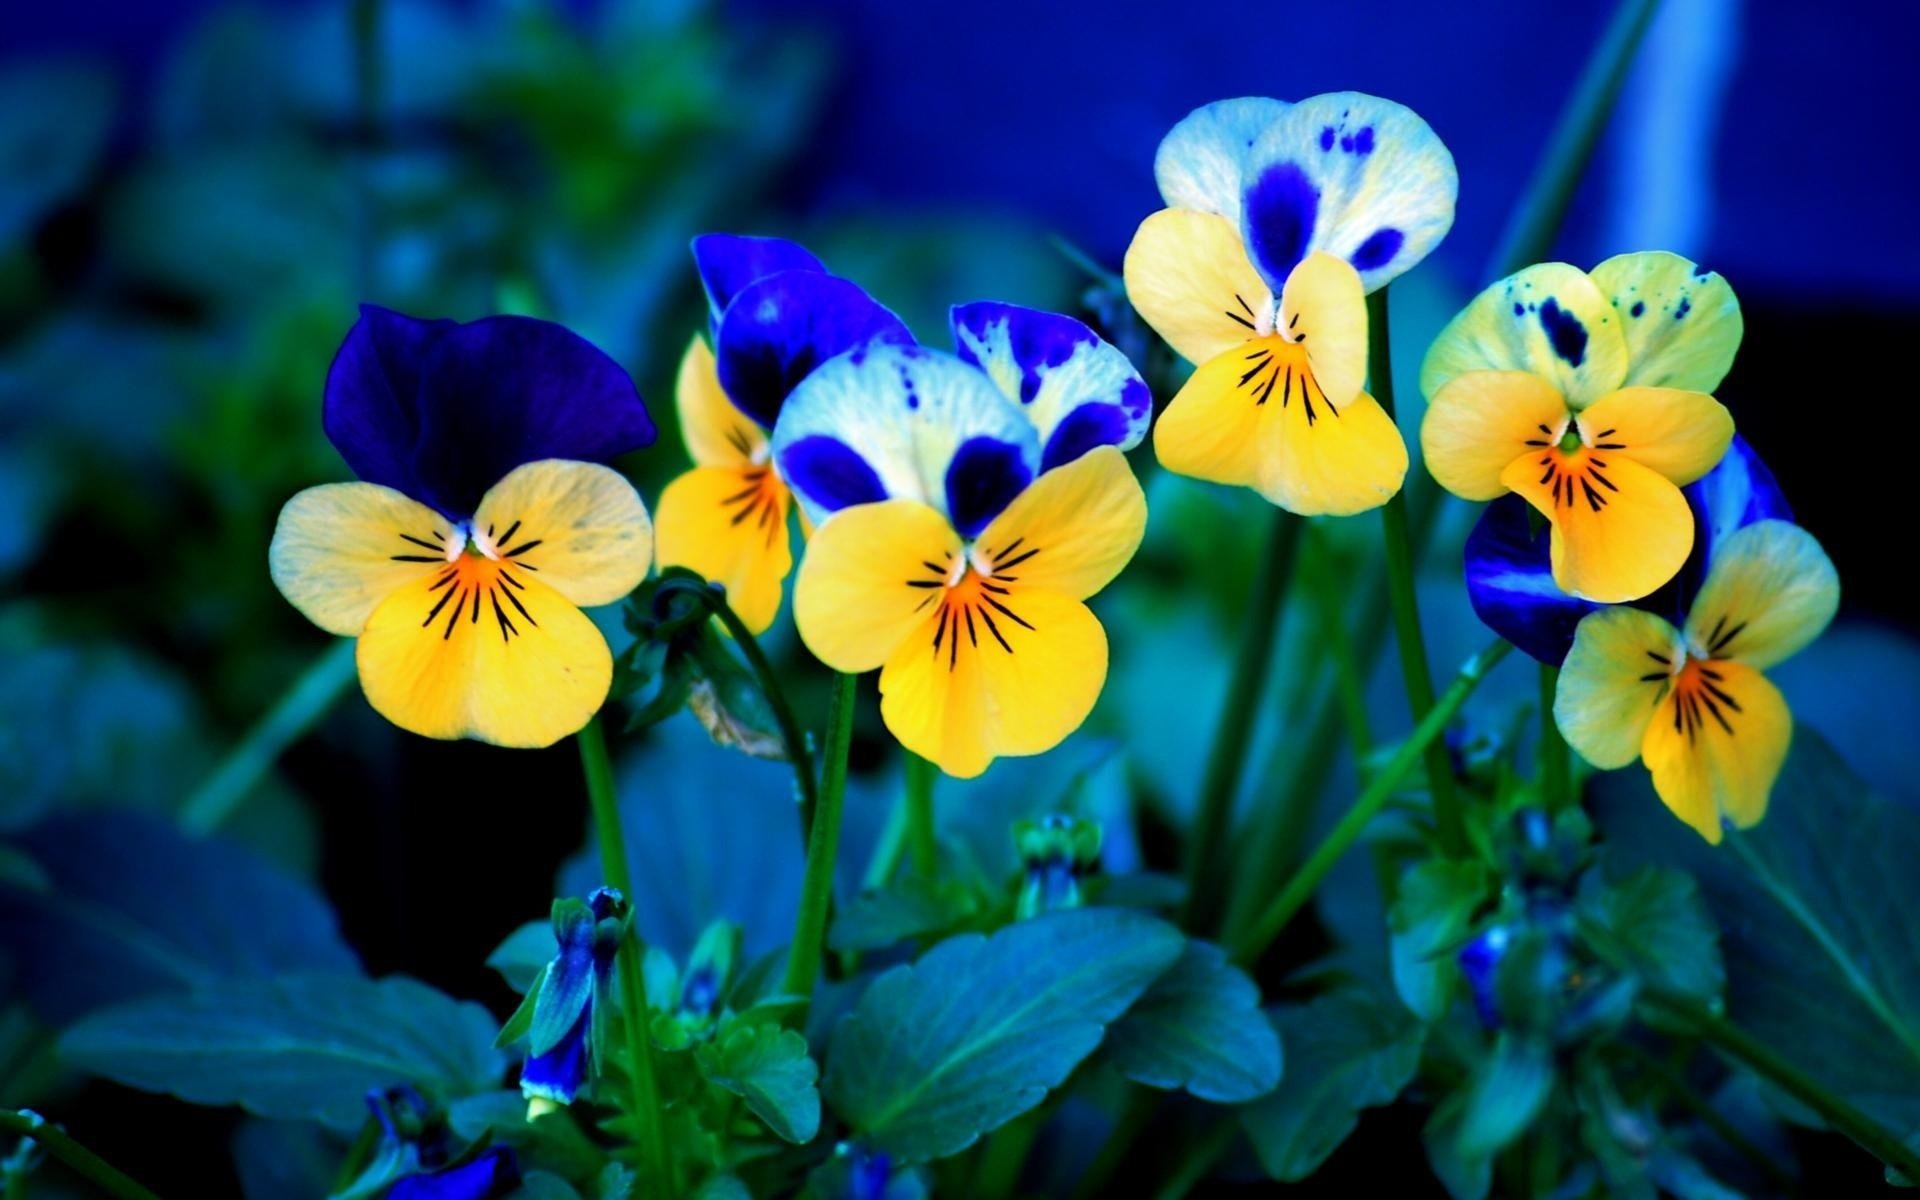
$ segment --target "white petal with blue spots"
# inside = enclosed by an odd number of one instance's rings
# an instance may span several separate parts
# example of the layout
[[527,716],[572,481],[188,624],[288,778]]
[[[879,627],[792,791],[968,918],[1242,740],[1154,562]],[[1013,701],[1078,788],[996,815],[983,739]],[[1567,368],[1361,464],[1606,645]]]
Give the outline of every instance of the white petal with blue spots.
[[1164,137],[1155,155],[1155,179],[1167,206],[1214,213],[1237,222],[1240,214],[1244,163],[1261,136],[1290,107],[1283,101],[1261,97],[1245,97],[1214,102],[1193,110]]
[[1314,251],[1324,251],[1350,261],[1371,293],[1421,261],[1451,229],[1459,184],[1452,155],[1423,119],[1400,104],[1353,91],[1313,96],[1296,104],[1269,126],[1246,159],[1244,200],[1239,219],[1251,259],[1277,292],[1294,266]]
[[1043,471],[1070,462],[1097,445],[1114,445],[1125,451],[1140,443],[1151,419],[1151,395],[1125,354],[1102,340],[1084,323],[1063,315],[992,301],[955,306],[950,316],[959,358],[980,368],[1003,394],[1023,405],[1041,438]]
[[837,357],[814,371],[789,395],[773,433],[774,453],[782,475],[816,523],[852,504],[902,498],[918,500],[944,513],[964,537],[978,533],[1040,471],[1041,447],[1038,432],[1020,405],[1000,393],[983,372],[947,354],[916,347],[875,345]]

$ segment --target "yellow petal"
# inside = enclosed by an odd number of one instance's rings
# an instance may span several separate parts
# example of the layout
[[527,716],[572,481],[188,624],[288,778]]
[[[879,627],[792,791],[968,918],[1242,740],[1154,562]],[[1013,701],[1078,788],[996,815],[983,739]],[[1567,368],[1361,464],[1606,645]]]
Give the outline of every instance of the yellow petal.
[[1325,394],[1317,399],[1303,392],[1282,403],[1278,421],[1281,430],[1274,451],[1264,462],[1257,488],[1268,500],[1298,515],[1349,515],[1380,506],[1399,492],[1409,463],[1406,448],[1397,426],[1373,397],[1363,391],[1336,407]]
[[470,555],[395,592],[376,609],[357,643],[357,660],[363,689],[372,706],[394,724],[423,736],[444,739],[469,737],[509,747],[542,747],[578,731],[603,705],[611,682],[612,660],[607,644],[595,625],[569,601],[513,563]]
[[1765,814],[1770,793],[1791,743],[1792,717],[1778,689],[1757,670],[1739,663],[1694,661],[1680,673],[1646,732],[1641,752],[1660,798],[1675,814],[1713,844],[1721,840],[1722,816],[1743,829],[1757,824]]
[[1709,393],[1716,389],[1730,368],[1743,335],[1743,320],[1737,299],[1725,279],[1680,256],[1662,251],[1622,254],[1598,264],[1590,275],[1619,315],[1629,359],[1626,385],[1670,387]]
[[1171,400],[1153,428],[1153,446],[1161,465],[1176,473],[1223,484],[1251,486],[1260,478],[1262,460],[1273,453],[1273,440],[1278,434],[1278,422],[1269,422],[1269,401],[1278,395],[1275,372],[1283,367],[1280,357],[1296,355],[1280,338],[1269,337],[1245,343],[1204,363]]
[[1358,273],[1346,260],[1318,251],[1294,267],[1283,286],[1278,331],[1304,344],[1313,377],[1335,405],[1343,406],[1360,392],[1366,380],[1369,332],[1364,290]]
[[1569,417],[1564,398],[1546,380],[1529,372],[1474,370],[1453,377],[1432,396],[1420,429],[1423,453],[1428,470],[1445,489],[1464,499],[1477,501],[1494,499],[1509,490],[1501,475],[1516,459],[1557,444]]
[[765,431],[730,402],[719,384],[714,355],[698,333],[691,340],[681,360],[676,381],[676,408],[687,450],[697,466],[750,466],[767,442]]
[[972,555],[977,564],[988,568],[996,580],[1057,592],[1079,600],[1094,594],[1110,582],[1131,559],[1142,539],[1148,514],[1144,494],[1120,450],[1104,445],[1063,466],[1046,472],[1023,492],[981,534]]
[[1193,364],[1205,363],[1258,333],[1270,332],[1274,297],[1249,260],[1234,223],[1219,215],[1168,208],[1145,218],[1126,253],[1123,269],[1128,296],[1138,313],[1179,353]]
[[1734,421],[1726,408],[1711,396],[1698,392],[1656,387],[1628,387],[1603,396],[1579,415],[1578,422],[1585,443],[1597,450],[1621,454],[1685,487],[1713,469],[1725,454],[1734,432]]
[[1667,695],[1669,678],[1685,655],[1678,631],[1659,616],[1630,607],[1613,607],[1592,613],[1579,622],[1571,649],[1560,671],[1554,703],[1554,720],[1567,743],[1592,765],[1604,769],[1616,769],[1632,763],[1640,754],[1643,737],[1658,704]]
[[280,513],[269,551],[270,576],[285,598],[319,627],[342,636],[358,636],[376,607],[395,590],[432,575],[446,564],[445,540],[453,535],[453,525],[438,513],[391,488],[367,483],[340,483],[312,487],[291,497]]
[[1678,487],[1662,476],[1621,455],[1577,450],[1568,455],[1554,448],[1514,460],[1501,479],[1547,517],[1552,525],[1550,556],[1555,583],[1570,594],[1603,603],[1619,603],[1644,597],[1666,583],[1681,569],[1692,547],[1694,528],[1692,513]]
[[848,507],[833,514],[813,533],[796,582],[794,608],[798,632],[813,654],[835,670],[858,673],[882,666],[934,612],[963,546],[942,514],[914,500],[892,500]]
[[540,580],[576,605],[591,606],[618,602],[643,580],[652,562],[653,530],[645,505],[626,477],[603,465],[555,459],[521,465],[486,492],[473,521],[476,539],[516,565],[537,572]]
[[1105,681],[1108,657],[1105,631],[1087,607],[1059,593],[1016,586],[998,595],[980,586],[985,582],[972,575],[944,596],[936,613],[920,625],[887,661],[880,677],[882,718],[902,745],[958,777],[977,777],[997,756],[1039,754],[1054,747],[1079,727],[1093,707]]
[[1421,371],[1421,392],[1430,399],[1450,380],[1469,371],[1527,370],[1546,379],[1576,411],[1623,384],[1629,362],[1619,319],[1601,291],[1585,273],[1562,262],[1534,265],[1487,288],[1444,328],[1428,352]]
[[1839,602],[1839,581],[1834,566],[1817,540],[1802,528],[1784,521],[1765,519],[1737,531],[1717,546],[1706,578],[1693,603],[1687,626],[1688,637],[1698,654],[1731,659],[1762,669],[1784,660],[1815,639],[1833,619]]
[[792,566],[787,517],[791,494],[770,466],[711,466],[694,468],[675,479],[660,496],[657,517],[659,562],[663,566],[683,566],[724,587],[728,602],[751,632],[758,634],[770,627],[778,613],[785,579]]

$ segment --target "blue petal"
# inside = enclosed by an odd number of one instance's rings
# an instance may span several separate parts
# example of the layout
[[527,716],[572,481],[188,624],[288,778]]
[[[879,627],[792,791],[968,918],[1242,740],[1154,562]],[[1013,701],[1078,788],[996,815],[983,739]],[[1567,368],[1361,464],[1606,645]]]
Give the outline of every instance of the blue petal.
[[1164,137],[1155,155],[1155,178],[1167,206],[1213,213],[1238,222],[1243,184],[1243,164],[1264,131],[1290,107],[1283,101],[1261,97],[1244,97],[1210,103],[1192,111]]
[[948,510],[955,530],[967,539],[977,536],[1033,479],[1033,470],[1026,460],[1024,446],[986,436],[975,436],[958,446],[946,472],[945,489]]
[[1350,261],[1371,293],[1421,261],[1447,233],[1453,221],[1458,185],[1456,168],[1446,147],[1421,118],[1401,105],[1362,93],[1344,92],[1313,96],[1291,107],[1269,124],[1243,162],[1242,233],[1256,266],[1277,294],[1293,266],[1308,254],[1321,250]]
[[583,1007],[574,1023],[551,1048],[529,1056],[523,1068],[520,1082],[522,1093],[529,1098],[542,1098],[566,1105],[573,1101],[587,1080],[590,1054],[589,1037],[593,1015],[590,1002]]
[[1069,462],[1096,445],[1111,444],[1129,450],[1143,438],[1151,418],[1151,395],[1125,354],[1100,339],[1088,326],[1070,317],[1009,304],[982,302],[956,306],[950,316],[959,358],[980,367],[1005,395],[1024,404],[1046,448],[1043,470]]
[[327,378],[323,422],[330,439],[360,479],[393,487],[457,520],[472,515],[485,491],[518,465],[550,457],[602,463],[651,443],[656,430],[630,378],[611,358],[558,324],[504,315],[464,324],[446,320],[422,321],[368,304],[342,344]]
[[[795,389],[776,424],[772,439],[776,463],[816,523],[848,504],[884,498],[909,498],[933,506],[958,524],[972,524],[1001,501],[1005,488],[982,485],[976,503],[972,473],[993,461],[996,477],[1038,473],[1041,457],[1039,436],[1021,405],[1001,394],[981,371],[949,355],[912,346],[876,345],[828,361]],[[960,463],[960,491],[950,498],[949,476],[964,446],[983,438],[1006,447],[975,461],[971,450]],[[951,499],[965,497],[957,517]]]
[[897,317],[848,280],[814,271],[786,271],[762,278],[741,290],[723,314],[716,339],[717,374],[722,389],[738,409],[765,427],[773,427],[789,394],[815,367],[839,354],[875,341],[910,346],[913,335]]
[[818,257],[796,243],[780,238],[723,234],[704,234],[694,238],[691,247],[697,271],[709,301],[710,320],[716,333],[724,311],[739,292],[760,278],[786,270],[826,271]]
[[1465,550],[1465,581],[1474,611],[1486,626],[1538,661],[1556,665],[1565,660],[1579,619],[1603,606],[1566,594],[1553,581],[1549,556],[1549,526],[1541,520],[1535,530],[1531,507],[1519,496],[1507,495],[1489,503],[1467,540]]
[[387,1200],[500,1200],[520,1186],[522,1179],[514,1152],[507,1146],[492,1146],[466,1162],[425,1174],[410,1176],[396,1181],[386,1193]]
[[1719,464],[1704,477],[1683,489],[1696,521],[1696,539],[1688,560],[1671,584],[1641,604],[1681,625],[1711,566],[1714,553],[1732,533],[1754,522],[1769,519],[1793,521],[1792,509],[1769,468],[1744,438],[1736,434]]

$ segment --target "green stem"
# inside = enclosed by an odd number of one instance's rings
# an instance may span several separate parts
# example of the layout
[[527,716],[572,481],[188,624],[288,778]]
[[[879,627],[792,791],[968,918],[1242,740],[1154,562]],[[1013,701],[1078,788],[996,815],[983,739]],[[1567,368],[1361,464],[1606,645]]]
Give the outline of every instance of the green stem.
[[1124,1105],[1112,1128],[1072,1192],[1069,1200],[1090,1200],[1107,1194],[1107,1184],[1123,1159],[1135,1149],[1139,1138],[1153,1117],[1161,1094],[1134,1084],[1128,1088]]
[[1446,726],[1486,675],[1513,647],[1499,639],[1468,660],[1451,685],[1344,816],[1234,946],[1235,958],[1243,964],[1254,964],[1313,893],[1328,872],[1360,836],[1422,754],[1439,739]]
[[1200,792],[1198,813],[1187,849],[1186,871],[1189,893],[1185,916],[1188,929],[1207,930],[1216,923],[1227,858],[1226,838],[1251,737],[1254,716],[1259,708],[1270,667],[1287,585],[1300,542],[1302,520],[1275,507],[1270,517],[1269,539],[1244,619],[1242,644],[1235,660],[1228,692],[1219,717]]
[[53,1156],[75,1172],[120,1200],[158,1200],[157,1195],[110,1164],[39,1114],[30,1110],[0,1111],[0,1131],[35,1140]]
[[1363,762],[1372,750],[1372,734],[1366,709],[1362,673],[1346,624],[1346,606],[1333,571],[1332,556],[1325,539],[1315,530],[1308,547],[1313,551],[1312,568],[1308,574],[1319,609],[1318,629],[1327,655],[1333,668],[1334,688],[1356,765]]
[[1587,166],[1659,0],[1622,0],[1561,114],[1546,151],[1503,236],[1491,268],[1491,277],[1498,280],[1548,256],[1577,186]]
[[976,1175],[968,1193],[982,1200],[1003,1200],[1014,1195],[1027,1158],[1047,1117],[1052,1115],[1054,1105],[1046,1104],[1019,1117],[990,1134],[983,1147]]
[[810,997],[818,978],[824,950],[844,801],[855,699],[856,675],[836,674],[825,744],[819,807],[809,832],[806,864],[795,928],[781,990],[789,996]]
[[[1434,707],[1434,691],[1418,608],[1414,567],[1404,491],[1396,493],[1382,508],[1388,592],[1405,688],[1413,721],[1420,723]],[[1464,854],[1468,846],[1465,824],[1444,743],[1436,739],[1426,748],[1426,772],[1440,847],[1448,855]],[[1388,288],[1382,288],[1367,298],[1369,326],[1369,379],[1373,394],[1391,420],[1396,415],[1391,365]]]
[[[668,1150],[650,1032],[651,1015],[640,964],[645,950],[636,922],[629,922],[629,933],[617,956],[625,1039],[631,1066],[633,1117],[640,1131],[640,1148],[648,1177],[669,1195],[678,1194]],[[581,729],[577,736],[595,827],[604,880],[631,903],[634,893],[609,754],[598,716]]]
[[1197,1142],[1192,1143],[1177,1165],[1174,1172],[1155,1194],[1157,1200],[1180,1200],[1210,1173],[1216,1163],[1232,1146],[1239,1132],[1239,1121],[1232,1116],[1217,1121]]
[[1539,667],[1539,691],[1540,727],[1539,750],[1541,774],[1541,787],[1547,811],[1557,812],[1571,804],[1574,800],[1569,749],[1557,726],[1553,709],[1560,669],[1552,664],[1542,663]]
[[936,872],[938,855],[934,803],[934,791],[938,772],[933,764],[910,751],[905,751],[906,790],[905,795],[907,837],[911,864],[916,875],[924,879],[932,879]]
[[362,1125],[335,1172],[331,1191],[336,1193],[346,1190],[366,1167],[379,1144],[383,1130],[378,1120],[369,1117]]
[[1766,1152],[1749,1138],[1688,1083],[1675,1068],[1633,1041],[1622,1040],[1613,1044],[1624,1050],[1654,1076],[1679,1103],[1710,1128],[1723,1142],[1746,1158],[1770,1180],[1781,1194],[1792,1195],[1797,1191],[1797,1181]]
[[1645,988],[1641,998],[1684,1023],[1726,1057],[1750,1069],[1815,1112],[1830,1125],[1912,1181],[1920,1181],[1920,1154],[1891,1132],[1799,1070],[1764,1044],[1688,996],[1660,989]]
[[771,708],[796,779],[800,797],[803,832],[810,831],[818,799],[818,783],[808,738],[796,717],[777,676],[755,637],[727,602],[715,589],[703,583],[702,588],[711,611],[727,628],[759,683],[761,691]]
[[354,640],[334,639],[260,720],[256,722],[187,800],[179,817],[184,828],[193,835],[206,835],[220,826],[254,790],[288,746],[306,734],[343,694],[356,677]]

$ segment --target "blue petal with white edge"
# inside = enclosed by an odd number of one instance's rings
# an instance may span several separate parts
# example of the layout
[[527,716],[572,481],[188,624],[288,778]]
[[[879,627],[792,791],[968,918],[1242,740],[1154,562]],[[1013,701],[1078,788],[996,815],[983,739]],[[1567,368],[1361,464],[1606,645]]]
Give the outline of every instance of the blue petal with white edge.
[[1063,315],[998,302],[980,302],[957,306],[950,313],[959,358],[982,369],[1002,393],[1022,404],[1042,440],[1042,471],[1070,462],[1097,445],[1114,445],[1125,451],[1141,442],[1151,419],[1151,393],[1126,356],[1081,322]]
[[394,1183],[386,1193],[386,1200],[498,1200],[515,1193],[523,1181],[515,1153],[510,1146],[497,1145],[488,1147],[472,1157],[435,1170],[404,1177]]
[[772,428],[793,388],[820,364],[844,352],[877,341],[911,346],[912,335],[901,320],[849,280],[815,271],[792,270],[764,277],[742,289],[723,314],[715,344],[716,370],[721,388],[737,408],[764,427]]
[[779,471],[816,524],[848,504],[903,498],[917,500],[944,513],[964,537],[977,533],[1040,471],[1041,443],[1022,406],[997,390],[982,371],[952,356],[923,348],[880,343],[845,354],[820,367],[793,391],[774,429],[772,444]]
[[784,270],[826,271],[823,263],[809,251],[795,242],[780,238],[713,233],[694,237],[691,246],[696,268],[709,301],[710,321],[715,333],[727,307],[739,292],[757,280]]
[[1370,293],[1420,262],[1448,232],[1454,219],[1458,182],[1453,156],[1422,118],[1396,103],[1354,91],[1313,96],[1296,104],[1275,120],[1251,150],[1245,166],[1241,228],[1251,259],[1277,294],[1294,266],[1315,251],[1325,251],[1352,263]]
[[1213,213],[1238,222],[1240,213],[1244,163],[1262,135],[1290,106],[1284,101],[1262,97],[1244,97],[1213,102],[1195,109],[1172,128],[1159,144],[1154,165],[1156,183],[1167,206]]
[[[1465,579],[1475,612],[1485,625],[1537,660],[1556,665],[1564,661],[1580,618],[1603,606],[1568,595],[1556,586],[1551,573],[1548,528],[1520,497],[1509,495],[1490,503],[1466,541]],[[1683,489],[1696,522],[1697,535],[1691,557],[1673,581],[1632,605],[1682,624],[1719,546],[1735,531],[1762,519],[1792,520],[1791,509],[1770,470],[1744,439],[1736,435],[1721,463],[1706,476]]]

